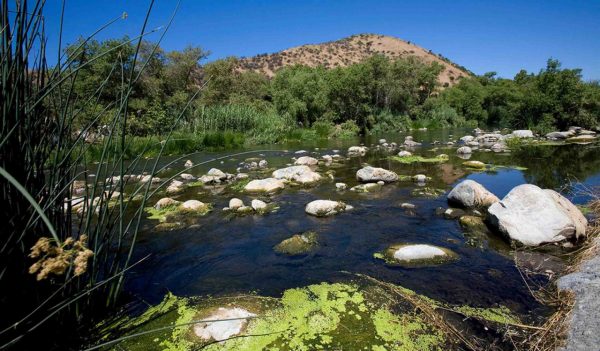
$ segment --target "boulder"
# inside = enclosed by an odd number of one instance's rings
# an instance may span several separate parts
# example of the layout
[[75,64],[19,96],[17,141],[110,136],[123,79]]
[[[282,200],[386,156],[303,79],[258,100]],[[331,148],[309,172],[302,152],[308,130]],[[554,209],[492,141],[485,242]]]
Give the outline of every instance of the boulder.
[[183,182],[177,180],[173,180],[167,188],[166,191],[169,194],[177,193],[181,191],[184,184]]
[[449,202],[456,205],[467,208],[486,208],[500,200],[497,197],[480,184],[472,180],[464,180],[464,181],[455,186],[447,196]]
[[367,166],[357,171],[356,176],[357,180],[364,182],[376,182],[381,181],[388,182],[394,182],[398,180],[398,176],[395,172],[383,169],[384,168],[378,168]]
[[407,157],[412,156],[412,153],[408,151],[401,151],[398,153],[398,157]]
[[334,215],[341,212],[351,209],[351,207],[340,201],[324,200],[316,200],[307,204],[305,208],[305,212],[311,215],[319,217],[324,217]]
[[217,178],[222,181],[222,180],[226,180],[228,178],[227,174],[218,169],[214,168],[211,168],[207,173],[207,175],[213,177]]
[[413,180],[418,183],[424,183],[430,178],[423,174],[418,174],[414,176],[413,175]]
[[212,314],[201,319],[215,322],[198,323],[193,325],[193,330],[195,335],[205,341],[213,340],[218,341],[223,341],[241,333],[247,324],[248,323],[247,319],[256,316],[255,314],[251,313],[244,309],[236,307],[232,308],[226,308],[220,307]]
[[470,147],[466,146],[463,146],[457,149],[457,151],[458,154],[470,154],[472,153],[472,149]]
[[490,225],[511,239],[528,246],[535,246],[545,243],[557,242],[567,239],[585,236],[585,229],[588,222],[579,209],[568,200],[553,190],[544,190],[532,184],[523,184],[512,189],[501,202],[493,204],[488,210]]
[[521,138],[533,138],[534,136],[532,131],[530,130],[515,130],[510,134],[514,137]]
[[460,138],[460,140],[466,144],[473,141],[476,138],[470,135],[467,135]]
[[191,160],[187,160],[184,164],[185,169],[186,168],[190,168],[194,166],[194,164]]
[[506,145],[502,143],[494,143],[491,147],[490,149],[494,152],[501,152],[505,151],[506,147]]
[[251,206],[254,211],[262,211],[266,210],[267,206],[267,204],[263,201],[257,199],[253,199],[251,202]]
[[228,207],[233,210],[236,210],[241,207],[245,205],[244,204],[242,200],[237,198],[234,198],[230,199]]
[[203,203],[197,200],[189,200],[184,202],[181,206],[182,209],[187,210],[194,211],[198,211],[206,209],[206,204]]
[[266,168],[268,165],[268,161],[263,159],[258,162],[258,167],[261,168]]
[[275,170],[272,174],[273,177],[277,179],[284,179],[296,182],[302,184],[311,184],[320,181],[322,178],[320,174],[315,172],[309,167],[305,165],[298,165],[296,166],[292,166],[281,169]]
[[253,180],[248,183],[244,188],[245,191],[250,192],[266,192],[268,193],[283,189],[284,189],[285,185],[281,180],[274,178],[267,178],[265,179]]
[[300,165],[313,166],[318,164],[318,160],[312,157],[308,156],[302,156],[296,160],[294,164],[296,165]]
[[325,163],[328,164],[333,162],[333,157],[330,155],[323,155],[322,158]]
[[167,197],[166,198],[162,198],[156,202],[156,203],[154,206],[155,209],[159,210],[163,208],[173,206],[178,205],[181,203],[180,202],[171,198]]

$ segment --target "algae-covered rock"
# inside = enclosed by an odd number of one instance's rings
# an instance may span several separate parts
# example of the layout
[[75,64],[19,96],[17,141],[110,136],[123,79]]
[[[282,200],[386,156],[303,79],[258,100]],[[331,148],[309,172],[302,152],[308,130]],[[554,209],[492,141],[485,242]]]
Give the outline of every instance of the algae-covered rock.
[[482,170],[486,168],[486,164],[480,161],[478,161],[472,160],[474,161],[469,161],[463,162],[463,165],[468,168],[480,170]]
[[441,154],[430,158],[416,155],[408,156],[390,156],[389,158],[394,161],[405,164],[420,163],[443,163],[448,161],[449,159],[448,155],[444,154]]
[[353,187],[349,190],[356,192],[368,193],[369,192],[376,192],[381,190],[383,186],[377,183],[367,183],[365,184],[360,184]]
[[317,237],[317,233],[313,232],[305,232],[307,233],[297,234],[289,238],[284,240],[274,247],[274,250],[279,253],[288,255],[292,256],[305,254],[312,250],[318,246]]
[[242,308],[237,307],[229,308],[219,307],[214,313],[203,319],[215,322],[209,322],[194,324],[193,329],[195,335],[204,340],[210,341],[211,340],[222,341],[239,334],[243,331],[247,324],[248,318],[257,316],[256,315]]
[[487,227],[482,218],[478,216],[466,215],[459,217],[459,222],[462,227],[470,231],[484,232],[487,231]]
[[412,190],[411,194],[414,196],[429,198],[436,198],[444,194],[446,190],[432,187],[426,187],[428,186],[424,187],[420,187]]

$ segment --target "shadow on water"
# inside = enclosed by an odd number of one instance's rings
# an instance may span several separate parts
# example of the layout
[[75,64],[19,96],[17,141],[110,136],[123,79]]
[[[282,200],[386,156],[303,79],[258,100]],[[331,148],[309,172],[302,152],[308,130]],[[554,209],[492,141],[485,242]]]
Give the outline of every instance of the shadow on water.
[[[474,179],[502,198],[512,187],[524,183],[534,183],[540,186],[560,189],[568,179],[576,179],[590,186],[600,185],[600,149],[594,145],[582,146],[538,147],[505,154],[475,152],[470,159],[498,165],[527,167],[524,171],[503,167],[494,172],[470,172],[460,165],[465,161],[456,156],[456,147],[435,146],[430,143],[435,139],[442,143],[461,136],[461,131],[431,131],[412,134],[424,144],[414,152],[429,157],[443,152],[451,156],[449,162],[441,164],[420,164],[404,165],[388,160],[386,152],[370,152],[367,157],[351,159],[335,170],[335,180],[324,182],[313,188],[289,188],[269,198],[280,206],[279,211],[262,216],[229,217],[221,210],[232,197],[240,197],[247,204],[253,197],[225,188],[190,188],[176,197],[181,200],[196,199],[213,204],[214,210],[190,228],[166,232],[152,232],[155,221],[147,221],[140,236],[137,255],[141,257],[151,253],[150,259],[135,269],[127,286],[128,292],[151,303],[159,302],[168,290],[179,296],[214,295],[253,291],[263,295],[278,296],[286,289],[327,281],[348,280],[340,271],[363,273],[381,280],[401,285],[432,298],[450,303],[485,307],[501,304],[523,314],[544,310],[531,295],[517,270],[508,245],[496,236],[469,238],[455,220],[448,220],[435,214],[437,207],[447,207],[445,195],[435,198],[414,197],[411,192],[418,186],[409,181],[384,186],[381,192],[365,194],[335,191],[334,182],[345,182],[350,187],[357,184],[354,173],[365,163],[390,169],[402,175],[425,174],[433,178],[426,186],[443,189],[446,193],[458,182],[466,178]],[[410,268],[386,265],[372,255],[395,243],[427,243],[449,248],[459,255],[459,260],[444,265]],[[278,168],[290,163],[295,151],[303,149],[314,155],[330,154],[337,148],[344,154],[348,146],[358,144],[357,140],[336,140],[277,145],[259,148],[274,152],[263,152],[271,167]],[[277,254],[272,247],[294,234],[310,230],[317,231],[320,248],[305,256],[291,257]],[[342,200],[354,206],[355,210],[325,219],[307,216],[304,212],[305,204],[316,199]],[[242,157],[215,163],[194,171],[194,175],[201,175],[212,166],[233,174]],[[399,206],[404,202],[416,204],[415,213],[408,213]],[[197,155],[191,159],[196,162],[225,154]],[[387,141],[403,142],[404,135],[386,135]],[[368,146],[379,138],[374,137],[360,140]],[[323,172],[329,169],[321,166],[319,170]],[[182,167],[184,160],[177,164]]]

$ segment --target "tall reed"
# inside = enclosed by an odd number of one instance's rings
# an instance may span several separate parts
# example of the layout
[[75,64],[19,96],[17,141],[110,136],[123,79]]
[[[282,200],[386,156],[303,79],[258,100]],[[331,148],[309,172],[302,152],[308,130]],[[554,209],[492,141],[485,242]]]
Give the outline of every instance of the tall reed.
[[[94,117],[94,121],[109,117],[108,133],[100,138],[99,164],[92,167],[87,157],[90,144],[85,139],[93,133],[92,123],[79,130],[72,130],[73,121],[82,112],[75,107],[83,105],[74,98],[73,89],[82,65],[73,65],[75,55],[84,54],[83,47],[96,33],[84,40],[71,56],[64,54],[59,42],[57,64],[49,68],[46,59],[46,40],[44,28],[44,1],[2,0],[0,16],[1,56],[0,66],[2,123],[0,127],[0,199],[3,209],[0,213],[0,223],[4,226],[0,236],[0,285],[2,289],[0,301],[0,349],[52,349],[63,350],[83,343],[97,321],[119,305],[125,274],[136,262],[132,261],[136,238],[146,200],[152,189],[152,182],[137,182],[141,177],[129,177],[133,171],[146,173],[151,177],[159,171],[158,160],[147,162],[138,155],[128,163],[124,162],[128,138],[126,134],[129,96],[134,82],[138,79],[146,64],[137,60],[141,39],[151,32],[146,29],[152,1],[139,35],[130,41],[137,44],[135,58],[132,65],[114,62],[111,73],[120,75],[122,84],[114,101]],[[87,97],[88,101],[95,101],[105,87],[106,81]],[[87,59],[88,63],[110,53],[104,52]],[[117,21],[120,17],[107,22],[97,33]]]

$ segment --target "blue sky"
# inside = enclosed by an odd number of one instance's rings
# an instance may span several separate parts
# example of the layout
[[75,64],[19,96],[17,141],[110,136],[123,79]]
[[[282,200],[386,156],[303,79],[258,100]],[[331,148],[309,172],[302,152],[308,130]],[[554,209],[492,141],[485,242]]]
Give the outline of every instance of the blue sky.
[[[209,60],[230,56],[250,56],[261,53],[278,51],[289,47],[332,40],[359,33],[375,33],[395,36],[412,42],[441,54],[479,74],[494,70],[504,77],[513,77],[521,68],[536,72],[545,65],[546,60],[551,57],[558,59],[568,68],[582,68],[585,79],[600,79],[600,0],[530,1],[505,0],[501,1],[338,1],[334,0],[286,1],[232,1],[182,0],[174,22],[161,45],[168,50],[181,49],[188,45],[197,45],[212,52]],[[63,40],[68,43],[94,32],[100,26],[124,12],[128,14],[127,20],[120,20],[98,36],[99,39],[138,34],[149,4],[149,0],[67,0]],[[45,11],[51,59],[56,56],[61,0],[48,0]],[[175,8],[176,0],[157,0],[150,19],[149,29],[165,25]],[[148,38],[156,40],[159,35],[153,35]]]

